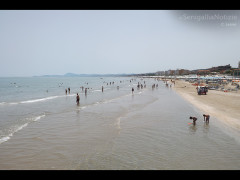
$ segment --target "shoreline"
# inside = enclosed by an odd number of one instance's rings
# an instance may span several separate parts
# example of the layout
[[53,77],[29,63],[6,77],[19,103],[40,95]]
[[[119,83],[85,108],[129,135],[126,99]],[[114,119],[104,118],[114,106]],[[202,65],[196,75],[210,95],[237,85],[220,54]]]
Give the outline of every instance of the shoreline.
[[[203,120],[202,114],[180,96],[177,91],[187,98],[196,103],[196,99],[192,96],[202,99],[210,98],[210,95],[198,96],[195,87],[190,84],[180,81],[176,81],[176,85],[167,88],[162,82],[157,82],[153,79],[146,79],[147,89],[138,89],[132,94],[130,85],[133,83],[135,88],[138,82],[132,82],[126,81],[119,90],[112,88],[112,91],[95,91],[96,99],[91,93],[84,101],[80,102],[80,107],[76,105],[74,97],[60,98],[55,98],[48,101],[38,101],[34,103],[25,103],[23,108],[30,111],[22,111],[21,106],[15,108],[9,107],[10,112],[6,111],[6,115],[13,114],[19,112],[21,117],[26,119],[22,123],[21,129],[12,135],[10,140],[6,141],[0,145],[1,154],[0,159],[0,169],[10,170],[13,169],[25,170],[29,169],[36,170],[89,170],[93,169],[104,170],[108,169],[117,170],[127,170],[131,169],[148,170],[176,170],[180,169],[193,170],[205,170],[212,169],[216,170],[227,169],[239,169],[240,163],[240,159],[231,157],[238,157],[240,147],[239,140],[240,134],[226,133],[226,129],[218,126],[197,122],[196,126],[189,124],[188,115],[195,115],[199,118],[199,122]],[[217,120],[210,111],[210,105],[205,113],[211,114],[210,123],[217,124]],[[151,88],[153,83],[160,84],[159,88]],[[77,80],[73,78],[70,82],[74,83]],[[28,115],[23,116],[23,112]],[[36,117],[31,116],[36,113]],[[55,84],[59,83],[56,79]],[[75,87],[71,88],[74,92]],[[203,103],[202,106],[208,105]]]
[[184,99],[193,105],[197,108],[204,114],[209,114],[210,116],[210,124],[211,122],[211,116],[215,117],[216,118],[228,126],[238,130],[240,129],[240,113],[239,109],[240,105],[240,93],[238,92],[225,92],[213,90],[208,90],[207,95],[198,95],[196,90],[196,86],[194,86],[190,83],[186,82],[183,80],[176,80],[175,82],[175,86],[172,86],[172,89]]

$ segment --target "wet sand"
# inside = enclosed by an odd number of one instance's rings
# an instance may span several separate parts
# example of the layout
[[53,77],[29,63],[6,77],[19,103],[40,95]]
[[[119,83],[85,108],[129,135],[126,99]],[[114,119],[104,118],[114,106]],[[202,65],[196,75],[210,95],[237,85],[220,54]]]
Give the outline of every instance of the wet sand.
[[196,86],[193,86],[192,83],[187,82],[183,80],[176,80],[175,86],[172,88],[186,100],[196,107],[204,114],[209,114],[210,116],[210,123],[211,121],[211,117],[216,117],[216,118],[232,128],[239,130],[240,128],[240,113],[239,109],[240,105],[240,93],[238,92],[226,92],[214,90],[209,90],[207,94],[208,95],[198,95],[197,93]]

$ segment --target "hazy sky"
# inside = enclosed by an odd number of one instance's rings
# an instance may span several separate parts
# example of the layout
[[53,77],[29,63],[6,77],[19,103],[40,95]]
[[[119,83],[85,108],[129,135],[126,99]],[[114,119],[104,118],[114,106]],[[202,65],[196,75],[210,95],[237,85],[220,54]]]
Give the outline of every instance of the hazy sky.
[[[54,74],[61,75],[69,72],[81,74],[90,73],[142,73],[181,68],[190,70],[230,64],[232,67],[236,67],[240,58],[240,16],[239,11],[212,12],[188,11],[144,10],[50,10],[18,10],[14,11],[10,10],[0,10],[0,76],[32,76],[37,75]],[[215,18],[220,13],[220,19]]]

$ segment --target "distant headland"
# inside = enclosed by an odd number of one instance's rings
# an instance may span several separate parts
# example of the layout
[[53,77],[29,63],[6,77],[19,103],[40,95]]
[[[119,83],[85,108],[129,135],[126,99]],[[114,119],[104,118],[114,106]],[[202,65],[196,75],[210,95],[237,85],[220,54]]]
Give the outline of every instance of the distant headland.
[[112,77],[116,76],[114,77],[125,76],[132,76],[137,74],[123,74],[125,73],[121,74],[79,74],[71,73],[67,73],[63,75],[49,75],[35,76],[32,77]]

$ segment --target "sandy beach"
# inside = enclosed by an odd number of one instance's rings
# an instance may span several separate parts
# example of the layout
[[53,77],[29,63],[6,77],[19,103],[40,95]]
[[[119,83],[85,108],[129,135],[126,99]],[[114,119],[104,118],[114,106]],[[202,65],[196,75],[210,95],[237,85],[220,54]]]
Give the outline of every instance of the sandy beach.
[[[192,83],[187,82],[183,80],[176,80],[175,85],[173,89],[186,100],[196,107],[204,114],[209,114],[210,116],[215,117],[227,125],[235,129],[240,129],[240,113],[239,109],[240,105],[240,93],[238,92],[226,92],[213,90],[209,90],[207,94],[208,95],[198,95],[197,93],[196,86],[193,86]],[[203,120],[203,117],[199,117],[197,118],[202,118]],[[211,119],[210,117],[210,121],[211,123]]]

